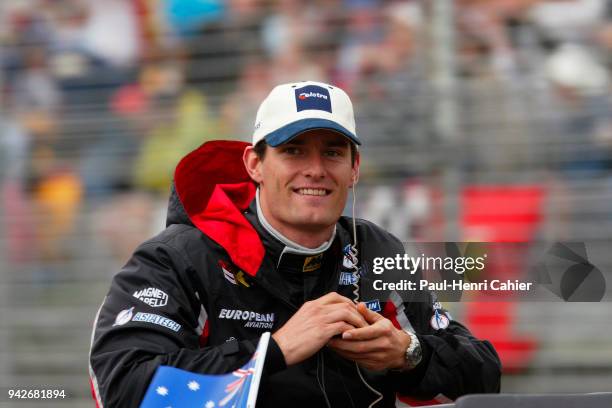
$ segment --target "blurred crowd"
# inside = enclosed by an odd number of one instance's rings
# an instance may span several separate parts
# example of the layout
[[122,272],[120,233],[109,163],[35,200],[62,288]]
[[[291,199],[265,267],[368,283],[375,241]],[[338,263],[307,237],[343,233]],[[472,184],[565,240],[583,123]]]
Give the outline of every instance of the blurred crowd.
[[[219,138],[249,140],[257,106],[274,84],[305,79],[328,81],[347,89],[357,105],[358,130],[370,146],[411,150],[423,156],[446,141],[438,131],[436,101],[453,95],[456,108],[456,131],[467,150],[460,165],[465,171],[545,166],[568,175],[607,175],[612,168],[612,112],[610,104],[610,74],[612,66],[612,0],[458,0],[454,3],[454,44],[440,45],[431,24],[437,0],[227,0],[13,0],[0,3],[0,196],[7,241],[7,255],[14,263],[28,260],[35,252],[44,266],[71,256],[67,241],[83,223],[97,231],[118,259],[124,260],[141,238],[160,199],[168,194],[174,167],[184,154],[207,140]],[[388,158],[373,156],[363,169],[372,179],[425,175],[439,170],[440,161],[418,166],[407,160],[386,168]],[[433,49],[447,46],[454,57],[452,93],[438,87]],[[427,212],[427,201],[418,185],[410,183],[403,196],[414,213]],[[478,136],[518,141],[498,150],[483,149]],[[77,222],[83,206],[94,206],[93,219]],[[388,212],[379,194],[371,214]],[[538,137],[545,144],[520,143]]]

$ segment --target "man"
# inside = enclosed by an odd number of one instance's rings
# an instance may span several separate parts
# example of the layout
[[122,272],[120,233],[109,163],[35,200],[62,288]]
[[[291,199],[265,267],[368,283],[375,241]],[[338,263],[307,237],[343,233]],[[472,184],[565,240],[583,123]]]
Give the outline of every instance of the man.
[[[351,102],[345,92],[334,86],[311,81],[277,86],[261,105],[257,115],[252,145],[238,142],[208,142],[184,158],[177,167],[165,231],[141,245],[115,279],[96,319],[90,359],[92,391],[101,406],[137,406],[157,366],[168,365],[199,373],[225,373],[237,369],[249,359],[262,332],[272,331],[257,406],[392,407],[398,393],[422,400],[454,398],[465,393],[499,392],[500,367],[497,355],[489,342],[476,340],[464,326],[450,320],[430,294],[404,303],[396,292],[387,299],[361,299],[372,278],[369,268],[373,258],[405,252],[398,239],[367,221],[341,217],[349,190],[358,181],[360,160]],[[442,314],[445,324],[432,324],[432,317]]]

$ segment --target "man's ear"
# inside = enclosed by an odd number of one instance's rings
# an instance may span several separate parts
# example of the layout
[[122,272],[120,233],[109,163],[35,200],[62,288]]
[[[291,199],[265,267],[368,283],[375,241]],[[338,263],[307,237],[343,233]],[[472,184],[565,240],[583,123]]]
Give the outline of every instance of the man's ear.
[[243,156],[243,160],[245,168],[250,176],[256,183],[261,184],[263,178],[261,172],[261,164],[262,162],[260,158],[256,153],[253,146],[247,146],[244,151]]
[[359,179],[359,175],[360,157],[359,151],[355,151],[355,160],[352,169],[352,176],[351,183],[350,187],[352,188],[355,184],[356,185]]

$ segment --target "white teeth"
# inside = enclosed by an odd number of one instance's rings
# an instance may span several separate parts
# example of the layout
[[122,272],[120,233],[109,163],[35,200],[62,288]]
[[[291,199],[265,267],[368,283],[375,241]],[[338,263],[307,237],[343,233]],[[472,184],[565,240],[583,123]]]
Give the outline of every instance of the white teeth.
[[307,195],[322,196],[326,195],[326,190],[324,189],[303,188],[298,190],[298,193],[302,195]]

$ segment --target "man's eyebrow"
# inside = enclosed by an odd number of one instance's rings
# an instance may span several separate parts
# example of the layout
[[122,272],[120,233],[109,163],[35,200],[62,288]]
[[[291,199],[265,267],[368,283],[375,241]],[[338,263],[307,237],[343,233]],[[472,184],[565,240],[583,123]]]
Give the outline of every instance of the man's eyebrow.
[[[349,146],[349,142],[343,138],[339,138],[333,140],[325,141],[324,145],[327,147],[347,147]],[[306,144],[306,140],[304,139],[295,139],[285,143],[285,145],[295,145],[302,146]]]
[[287,145],[304,145],[305,143],[306,142],[302,139],[297,139],[299,140],[294,139],[284,143]]
[[325,143],[327,147],[347,147],[349,146],[349,142],[347,140],[337,139],[336,140],[332,140]]

